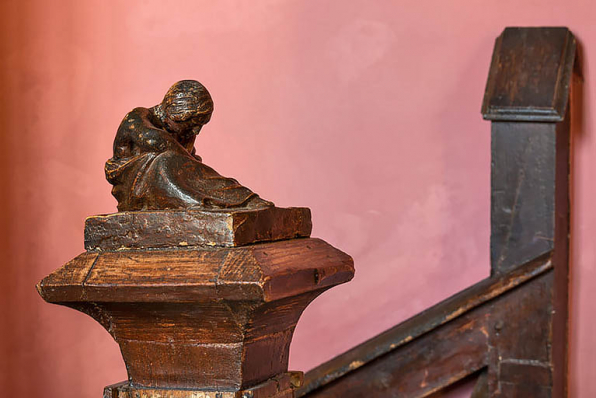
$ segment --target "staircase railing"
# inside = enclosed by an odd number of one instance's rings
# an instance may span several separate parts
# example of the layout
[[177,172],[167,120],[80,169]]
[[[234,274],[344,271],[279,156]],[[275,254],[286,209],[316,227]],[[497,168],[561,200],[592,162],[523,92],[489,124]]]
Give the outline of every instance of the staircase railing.
[[304,385],[296,393],[301,397],[425,397],[475,373],[480,374],[474,393],[474,397],[567,397],[568,301],[570,209],[570,133],[571,129],[570,94],[573,83],[580,83],[576,39],[567,28],[506,28],[496,42],[482,109],[483,118],[491,121],[491,277],[482,281],[393,328],[306,373]]

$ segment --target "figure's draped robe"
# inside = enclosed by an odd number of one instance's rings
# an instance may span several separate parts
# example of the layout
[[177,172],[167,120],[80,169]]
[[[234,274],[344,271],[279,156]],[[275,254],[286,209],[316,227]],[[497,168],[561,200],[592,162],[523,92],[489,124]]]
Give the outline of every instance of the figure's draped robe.
[[[168,132],[156,126],[148,125],[149,110],[144,108],[136,108],[126,116],[119,127],[115,143],[115,156],[106,162],[105,170],[107,179],[113,186],[112,193],[118,201],[118,211],[187,208],[193,207],[210,209],[244,207],[254,199],[263,201],[249,189],[239,184],[235,179],[223,177],[192,154],[174,140]],[[125,144],[128,148],[125,156],[116,156],[116,143]]]

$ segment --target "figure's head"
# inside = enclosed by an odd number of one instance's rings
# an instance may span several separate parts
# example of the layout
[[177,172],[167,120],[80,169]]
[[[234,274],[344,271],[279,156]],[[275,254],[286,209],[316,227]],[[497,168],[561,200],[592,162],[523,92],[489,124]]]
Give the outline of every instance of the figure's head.
[[177,133],[187,133],[192,131],[196,136],[203,125],[209,122],[213,109],[213,101],[208,91],[202,84],[197,81],[191,80],[184,80],[176,83],[169,89],[159,107],[162,113],[161,117],[168,130]]

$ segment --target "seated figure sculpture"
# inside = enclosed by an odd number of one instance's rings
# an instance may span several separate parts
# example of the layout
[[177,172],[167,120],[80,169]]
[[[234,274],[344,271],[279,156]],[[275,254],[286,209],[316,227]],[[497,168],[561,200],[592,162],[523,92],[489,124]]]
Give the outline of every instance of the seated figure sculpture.
[[118,211],[129,211],[171,209],[219,209],[242,208],[251,209],[274,206],[271,202],[264,200],[249,189],[239,184],[235,179],[223,177],[210,167],[204,164],[199,156],[195,154],[194,142],[203,125],[209,122],[213,109],[213,102],[207,89],[199,82],[192,80],[183,80],[173,85],[168,91],[160,104],[148,109],[141,107],[135,108],[125,116],[118,129],[113,148],[113,157],[107,161],[105,168],[106,178],[113,185],[112,194],[118,200]]

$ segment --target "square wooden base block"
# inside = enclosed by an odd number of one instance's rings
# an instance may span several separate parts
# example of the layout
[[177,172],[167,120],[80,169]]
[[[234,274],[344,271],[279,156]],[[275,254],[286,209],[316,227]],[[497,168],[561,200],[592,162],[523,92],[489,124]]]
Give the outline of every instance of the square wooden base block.
[[294,389],[298,388],[302,384],[303,378],[303,372],[288,372],[251,388],[239,391],[188,390],[166,389],[130,386],[129,382],[124,382],[108,386],[104,390],[103,398],[294,398]]

